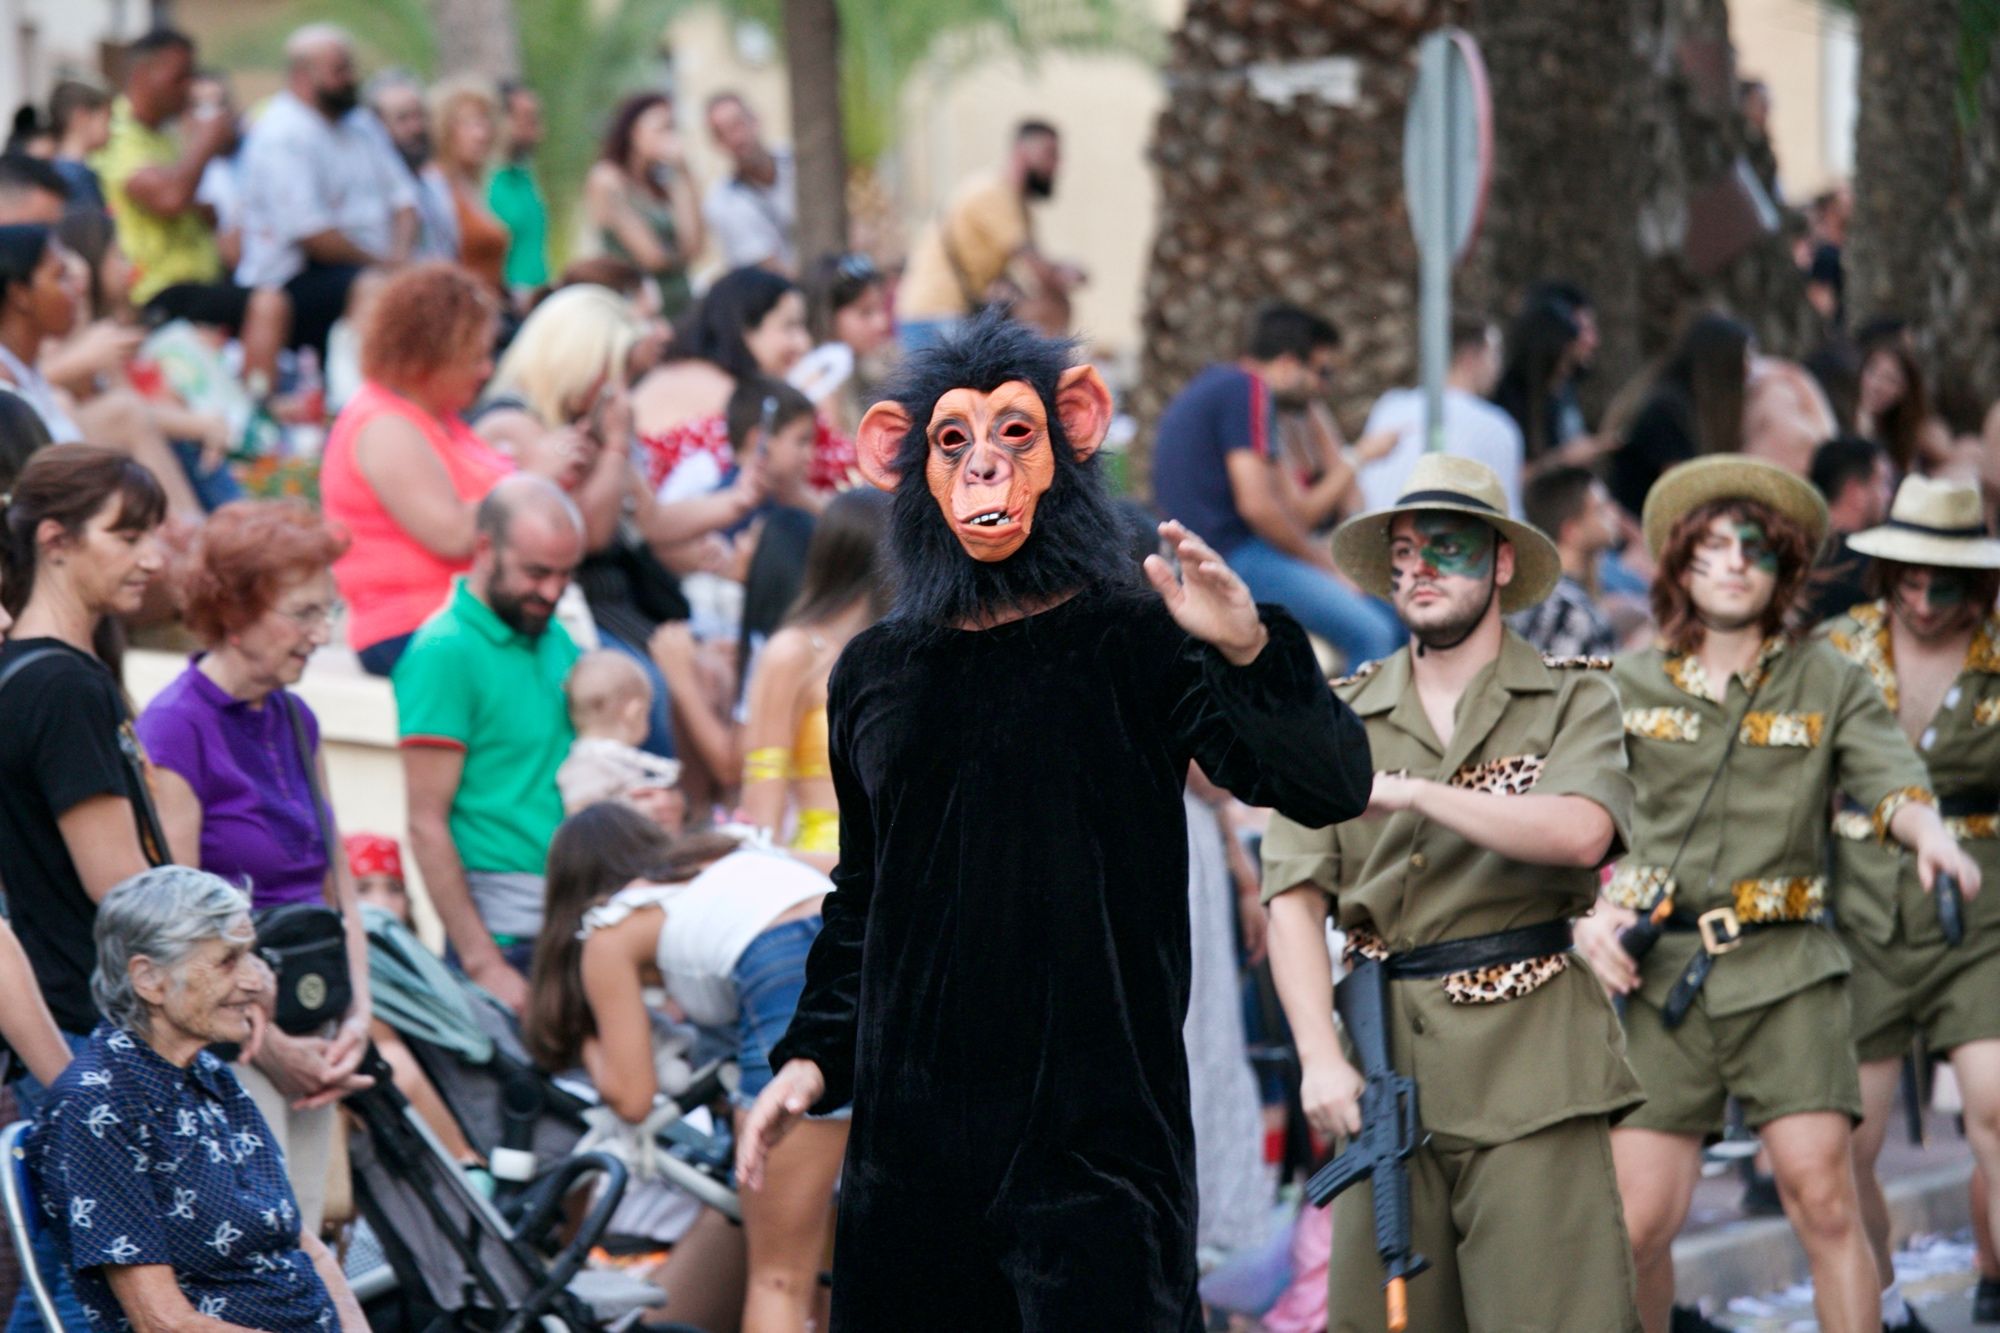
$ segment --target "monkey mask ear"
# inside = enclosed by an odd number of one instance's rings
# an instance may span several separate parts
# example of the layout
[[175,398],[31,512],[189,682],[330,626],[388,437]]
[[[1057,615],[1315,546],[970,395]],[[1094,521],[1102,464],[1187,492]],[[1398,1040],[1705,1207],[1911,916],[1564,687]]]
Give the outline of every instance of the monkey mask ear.
[[1113,413],[1113,400],[1109,389],[1093,366],[1083,364],[1064,371],[1060,378],[1055,402],[1056,414],[1075,458],[1080,463],[1093,455],[1105,438]]
[[865,480],[878,489],[893,492],[901,479],[894,464],[912,424],[911,419],[899,404],[890,399],[876,402],[863,416],[856,435],[857,468]]

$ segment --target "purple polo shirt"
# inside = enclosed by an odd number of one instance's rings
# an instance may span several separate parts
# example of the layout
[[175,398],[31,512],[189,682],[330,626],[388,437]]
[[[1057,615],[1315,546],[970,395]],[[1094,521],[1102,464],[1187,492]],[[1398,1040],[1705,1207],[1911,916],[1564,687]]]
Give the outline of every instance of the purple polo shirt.
[[316,718],[301,700],[281,689],[254,705],[231,697],[198,669],[198,657],[149,704],[135,725],[150,760],[187,780],[203,808],[199,867],[234,883],[248,883],[255,910],[299,902],[323,902],[328,859],[288,710],[298,709],[311,753],[318,754],[319,736]]

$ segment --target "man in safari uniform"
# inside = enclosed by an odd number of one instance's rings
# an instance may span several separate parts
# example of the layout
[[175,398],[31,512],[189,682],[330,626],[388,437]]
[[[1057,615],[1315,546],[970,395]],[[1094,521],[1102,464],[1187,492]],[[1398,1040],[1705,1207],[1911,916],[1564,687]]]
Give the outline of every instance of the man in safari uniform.
[[[1977,863],[1988,889],[2000,876],[2000,615],[1993,610],[2000,585],[2000,541],[1988,536],[1976,487],[1911,476],[1898,489],[1888,522],[1849,538],[1850,549],[1872,558],[1866,584],[1876,600],[1856,606],[1824,628],[1831,645],[1867,671],[1923,762],[1945,826]],[[1863,1219],[1883,1287],[1883,1313],[1888,1330],[1922,1328],[1898,1289],[1890,1259],[1888,1211],[1875,1172],[1898,1086],[1901,1056],[1920,1035],[1931,1052],[1948,1053],[1964,1098],[1966,1138],[1987,1181],[2000,1180],[2000,893],[1985,891],[1965,906],[1966,937],[1956,947],[1946,943],[1934,898],[1924,889],[1912,858],[1874,838],[1859,803],[1846,800],[1834,820],[1834,889],[1839,932],[1853,962],[1848,987],[1858,1057],[1863,1118],[1853,1140]],[[1980,1283],[1990,1319],[2000,1315],[2000,1286],[1987,1278]],[[1990,1226],[2000,1194],[1988,1189],[1985,1201]]]
[[[1602,660],[1547,660],[1500,619],[1543,600],[1562,573],[1556,547],[1538,530],[1509,518],[1497,477],[1472,460],[1426,454],[1394,507],[1348,521],[1333,539],[1337,562],[1364,590],[1392,600],[1412,643],[1334,686],[1365,723],[1376,772],[1367,818],[1317,830],[1275,817],[1264,845],[1271,964],[1302,1060],[1302,1096],[1309,1119],[1323,1135],[1358,1131],[1360,1079],[1335,1037],[1326,920],[1345,930],[1348,953],[1388,959],[1391,1060],[1418,1084],[1425,1143],[1411,1160],[1413,1245],[1433,1266],[1408,1284],[1409,1328],[1438,1333],[1477,1328],[1622,1333],[1637,1329],[1633,1270],[1609,1147],[1609,1123],[1640,1100],[1611,1004],[1588,970],[1570,956],[1570,920],[1596,901],[1598,868],[1624,849],[1633,807],[1615,696]],[[1386,1326],[1368,1186],[1352,1189],[1336,1203],[1329,1311],[1333,1333],[1374,1333]]]

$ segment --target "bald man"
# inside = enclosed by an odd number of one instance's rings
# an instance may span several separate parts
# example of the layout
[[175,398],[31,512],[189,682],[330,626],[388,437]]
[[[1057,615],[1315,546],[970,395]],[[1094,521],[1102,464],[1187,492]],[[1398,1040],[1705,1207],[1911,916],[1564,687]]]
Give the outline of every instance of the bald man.
[[356,276],[368,266],[408,259],[417,234],[414,187],[406,168],[356,115],[358,88],[352,42],[340,28],[317,23],[296,31],[286,44],[286,84],[255,123],[245,143],[239,166],[244,237],[236,283],[249,288],[283,287],[294,306],[293,345],[324,349],[326,332],[343,311]]
[[519,1012],[526,1002],[528,965],[542,921],[546,848],[564,813],[556,776],[574,738],[563,685],[580,652],[553,614],[585,550],[583,522],[573,503],[552,482],[518,473],[498,483],[478,508],[473,567],[456,582],[450,599],[418,631],[393,672],[412,850],[448,935],[451,956],[467,975]]

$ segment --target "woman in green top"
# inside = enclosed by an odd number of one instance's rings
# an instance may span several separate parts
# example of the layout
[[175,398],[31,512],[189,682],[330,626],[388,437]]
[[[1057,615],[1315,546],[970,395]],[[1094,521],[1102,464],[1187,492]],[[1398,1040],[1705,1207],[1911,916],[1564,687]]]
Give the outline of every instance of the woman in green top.
[[[1941,824],[1922,767],[1865,672],[1821,642],[1803,641],[1787,622],[1829,521],[1818,493],[1781,468],[1720,454],[1670,469],[1648,493],[1642,523],[1658,568],[1651,594],[1662,643],[1616,663],[1631,775],[1637,789],[1632,845],[1596,911],[1577,925],[1577,944],[1609,988],[1626,996],[1627,1055],[1648,1100],[1612,1131],[1612,1150],[1638,1273],[1640,1312],[1648,1333],[1665,1332],[1674,1290],[1670,1245],[1690,1206],[1705,1136],[1721,1131],[1725,1098],[1734,1096],[1770,1154],[1781,1199],[1810,1261],[1820,1328],[1850,1333],[1881,1329],[1877,1275],[1862,1227],[1850,1151],[1861,1106],[1845,984],[1850,963],[1826,917],[1827,812],[1836,789],[1863,803],[1875,833],[1912,849],[1925,887],[1945,871],[1976,893],[1979,872]],[[1643,914],[1663,931],[1636,960],[1618,937]]]
[[665,316],[676,320],[691,301],[688,264],[705,242],[698,197],[676,129],[673,104],[664,93],[637,93],[621,102],[612,116],[598,160],[585,179],[586,212],[606,252],[634,263],[657,283]]

